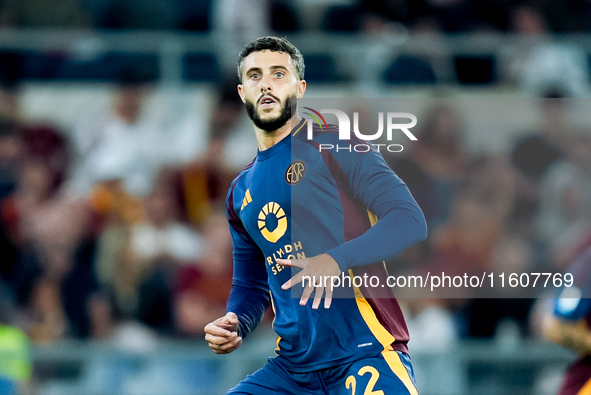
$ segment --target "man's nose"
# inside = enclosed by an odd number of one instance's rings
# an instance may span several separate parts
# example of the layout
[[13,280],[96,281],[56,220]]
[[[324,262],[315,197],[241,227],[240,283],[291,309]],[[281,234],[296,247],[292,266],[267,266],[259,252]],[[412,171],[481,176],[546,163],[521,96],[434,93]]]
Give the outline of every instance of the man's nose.
[[260,83],[261,91],[263,93],[272,91],[272,85],[270,79],[271,78],[267,76],[263,76]]

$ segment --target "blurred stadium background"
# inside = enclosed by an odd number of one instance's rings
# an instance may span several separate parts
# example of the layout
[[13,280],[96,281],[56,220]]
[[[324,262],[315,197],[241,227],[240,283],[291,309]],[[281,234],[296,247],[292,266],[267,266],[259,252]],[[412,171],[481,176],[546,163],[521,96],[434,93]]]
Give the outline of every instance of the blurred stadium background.
[[[591,43],[591,0],[218,0],[0,0],[0,394],[78,395],[221,394],[272,356],[275,342],[269,313],[260,328],[231,356],[214,356],[202,339],[204,324],[222,315],[231,280],[231,248],[223,204],[229,181],[255,155],[256,147],[248,119],[236,94],[235,59],[240,48],[251,39],[269,33],[288,37],[304,54],[309,97],[420,98],[418,141],[386,159],[410,188],[427,216],[430,232],[428,240],[387,264],[393,267],[457,264],[462,270],[561,271],[591,239],[591,147],[588,121]],[[410,347],[422,395],[554,394],[572,354],[544,341],[539,332],[549,299],[507,299],[437,300],[424,298],[403,301],[411,333]]]

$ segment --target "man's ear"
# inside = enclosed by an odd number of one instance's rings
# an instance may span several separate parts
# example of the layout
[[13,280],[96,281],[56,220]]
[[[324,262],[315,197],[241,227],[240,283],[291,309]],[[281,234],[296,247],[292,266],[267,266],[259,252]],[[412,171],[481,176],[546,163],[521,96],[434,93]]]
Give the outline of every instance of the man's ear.
[[240,83],[237,87],[238,93],[240,97],[242,102],[245,103],[245,95],[243,89],[243,85],[241,84]]
[[297,84],[297,99],[301,99],[304,95],[306,88],[306,81],[304,80],[299,80]]

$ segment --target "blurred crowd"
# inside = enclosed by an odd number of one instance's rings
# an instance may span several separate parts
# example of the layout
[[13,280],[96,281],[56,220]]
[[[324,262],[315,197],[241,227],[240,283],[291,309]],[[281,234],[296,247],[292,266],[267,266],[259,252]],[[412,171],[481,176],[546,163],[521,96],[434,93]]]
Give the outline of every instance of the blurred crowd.
[[[235,67],[236,54],[247,41],[268,34],[297,36],[305,43],[306,34],[348,35],[356,38],[349,48],[321,47],[309,41],[301,50],[307,58],[307,79],[314,82],[360,82],[360,89],[370,90],[373,84],[400,85],[415,84],[435,86],[439,84],[488,85],[499,83],[519,87],[529,95],[540,96],[551,84],[563,86],[570,97],[588,97],[591,82],[587,50],[581,41],[570,40],[565,34],[587,34],[591,32],[591,3],[587,0],[545,1],[473,0],[330,0],[320,1],[298,0],[200,0],[1,0],[0,5],[0,30],[6,32],[35,29],[69,29],[68,40],[61,45],[59,38],[50,39],[43,47],[36,46],[33,36],[18,36],[19,45],[0,50],[0,77],[3,82],[23,78],[27,80],[114,81],[121,66],[141,69],[152,80],[175,74],[185,82],[215,82]],[[165,44],[166,50],[143,45],[124,51],[110,47],[103,32],[179,32],[176,44]],[[162,63],[157,57],[174,50],[170,45],[183,47],[184,32],[206,38],[207,45],[198,46],[177,60]],[[445,38],[472,38],[455,47]],[[349,62],[352,55],[358,62]],[[169,66],[178,61],[181,65]]]
[[[416,272],[417,266],[426,272],[454,275],[481,275],[485,273],[508,273],[563,272],[591,243],[591,131],[575,125],[572,120],[574,100],[565,99],[560,91],[549,91],[545,96],[534,100],[539,108],[538,127],[530,130],[515,131],[510,150],[501,153],[469,154],[465,147],[465,134],[476,132],[464,129],[462,119],[466,116],[450,105],[438,103],[423,115],[417,142],[405,155],[395,154],[385,155],[389,164],[407,184],[425,214],[429,228],[429,236],[426,241],[408,250],[400,257],[388,263],[394,273]],[[413,347],[426,350],[452,345],[454,341],[463,338],[492,338],[502,333],[519,338],[539,335],[541,317],[533,299],[524,299],[506,289],[497,288],[498,299],[475,298],[471,299],[408,299],[403,302],[408,311]]]
[[[327,31],[347,31],[351,32],[370,31],[385,22],[393,22],[418,30],[437,30],[447,33],[458,33],[492,31],[507,32],[516,29],[539,29],[537,15],[542,15],[548,21],[547,28],[554,33],[581,33],[591,31],[591,4],[585,0],[545,0],[541,1],[519,0],[396,0],[338,0],[311,2],[304,0],[223,0],[219,1],[205,0],[193,1],[177,0],[4,0],[0,4],[0,24],[5,27],[65,27],[105,29],[154,29],[196,31],[210,31],[221,26],[231,29],[270,29],[277,31],[293,33],[317,28]],[[315,26],[311,26],[306,13],[309,8],[322,13]],[[256,19],[259,23],[249,22]]]
[[222,153],[227,133],[241,116],[239,98],[222,94],[210,119],[186,128],[191,135],[205,129],[205,146],[197,148],[192,136],[173,135],[146,120],[145,101],[151,87],[141,80],[126,76],[115,89],[110,110],[82,119],[77,128],[67,133],[50,124],[31,123],[21,117],[18,89],[3,90],[3,103],[0,127],[0,296],[4,304],[2,321],[18,326],[37,344],[64,338],[116,339],[118,329],[137,324],[154,334],[176,337],[191,337],[201,335],[204,325],[224,313],[232,275],[231,246],[224,205],[225,195],[236,170],[224,162]]

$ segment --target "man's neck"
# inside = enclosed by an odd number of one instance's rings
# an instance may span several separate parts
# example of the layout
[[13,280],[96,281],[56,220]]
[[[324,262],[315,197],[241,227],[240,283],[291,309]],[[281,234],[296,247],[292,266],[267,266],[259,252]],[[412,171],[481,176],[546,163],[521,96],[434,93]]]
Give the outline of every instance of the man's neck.
[[284,138],[291,133],[292,128],[300,122],[300,119],[298,115],[295,115],[281,127],[277,130],[268,132],[258,128],[259,127],[254,127],[259,149],[261,151],[267,150],[276,144]]

